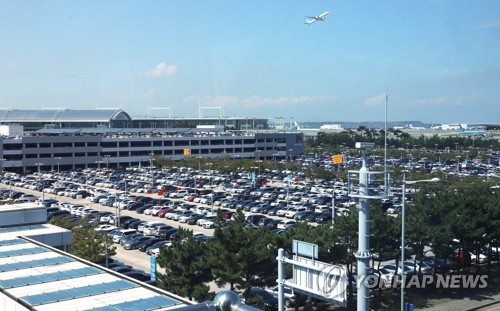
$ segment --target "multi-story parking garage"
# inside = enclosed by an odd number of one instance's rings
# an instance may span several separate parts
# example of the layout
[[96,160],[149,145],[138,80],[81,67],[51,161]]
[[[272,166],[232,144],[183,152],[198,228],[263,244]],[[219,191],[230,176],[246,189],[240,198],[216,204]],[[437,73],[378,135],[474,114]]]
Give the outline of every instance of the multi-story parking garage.
[[180,129],[132,129],[128,128],[96,129],[42,129],[29,134],[5,136],[0,137],[0,158],[2,170],[27,173],[39,170],[58,170],[79,169],[102,166],[113,167],[125,167],[148,163],[152,157],[162,157],[177,160],[187,157],[216,157],[274,159],[282,159],[304,153],[303,133],[226,132],[221,128],[214,128]]

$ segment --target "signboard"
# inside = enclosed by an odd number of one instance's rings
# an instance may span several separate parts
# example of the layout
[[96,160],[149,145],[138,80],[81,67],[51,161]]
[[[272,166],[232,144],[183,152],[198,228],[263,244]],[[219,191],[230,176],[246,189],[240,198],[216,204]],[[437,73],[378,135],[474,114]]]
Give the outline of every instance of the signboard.
[[297,240],[293,240],[292,243],[292,252],[296,255],[300,255],[305,256],[316,259],[318,258],[318,245],[305,242]]
[[342,266],[338,266],[302,257],[297,257],[295,261],[287,259],[286,262],[292,264],[294,277],[292,281],[286,280],[284,284],[293,288],[295,292],[303,293],[317,299],[337,304],[346,307],[347,305],[347,284],[348,284],[346,271]]
[[190,155],[191,154],[190,149],[186,148],[184,148],[183,151],[184,156]]
[[155,281],[156,279],[156,258],[155,256],[151,256],[150,259],[150,271],[151,281]]
[[333,155],[332,158],[333,164],[342,164],[343,162],[343,156],[341,155]]

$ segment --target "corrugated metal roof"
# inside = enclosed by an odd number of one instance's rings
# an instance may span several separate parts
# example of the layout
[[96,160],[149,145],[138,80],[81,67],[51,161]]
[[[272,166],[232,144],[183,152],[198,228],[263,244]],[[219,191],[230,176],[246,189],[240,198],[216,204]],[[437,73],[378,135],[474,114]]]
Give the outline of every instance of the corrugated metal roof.
[[107,109],[85,110],[71,110],[67,109],[55,110],[28,110],[6,109],[0,109],[0,122],[12,123],[13,122],[107,122],[114,119],[125,120],[131,120],[131,117],[125,111],[118,109]]

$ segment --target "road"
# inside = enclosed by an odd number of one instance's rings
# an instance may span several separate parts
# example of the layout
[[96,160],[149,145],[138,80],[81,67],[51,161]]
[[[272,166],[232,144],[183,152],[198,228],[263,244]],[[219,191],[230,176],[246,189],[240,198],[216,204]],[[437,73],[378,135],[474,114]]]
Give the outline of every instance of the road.
[[[138,250],[126,250],[118,244],[116,244],[116,255],[112,257],[145,272],[149,274],[151,270],[150,261],[150,256],[145,253]],[[131,216],[146,221],[161,221],[169,225],[176,227],[180,227],[191,230],[194,232],[201,232],[208,236],[212,236],[214,232],[214,229],[208,229],[194,225],[189,225],[171,220],[137,213],[135,211],[121,210],[119,214]],[[107,207],[100,204],[90,202],[86,199],[74,199],[45,193],[43,198],[47,199],[51,198],[62,202],[84,205],[100,211],[110,211],[115,212],[115,208]],[[30,193],[40,197],[40,192],[23,188],[11,186],[12,190],[26,193]],[[227,289],[229,288],[220,288],[214,283],[209,283],[210,290],[216,292]],[[146,194],[140,193],[140,195],[155,197],[157,195],[151,194]],[[161,273],[165,271],[157,265],[157,271]],[[8,188],[8,185],[2,185]],[[174,201],[178,199],[170,199]]]

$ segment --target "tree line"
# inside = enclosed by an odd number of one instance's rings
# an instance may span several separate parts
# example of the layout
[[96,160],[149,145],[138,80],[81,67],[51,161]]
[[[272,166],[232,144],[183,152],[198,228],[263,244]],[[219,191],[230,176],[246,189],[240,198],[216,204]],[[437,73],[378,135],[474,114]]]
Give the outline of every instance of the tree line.
[[[158,261],[159,265],[165,269],[165,273],[158,276],[160,286],[179,295],[200,301],[210,299],[214,293],[209,292],[208,282],[213,281],[220,286],[227,285],[233,290],[241,290],[253,286],[275,285],[277,264],[276,259],[278,248],[284,248],[287,254],[292,254],[292,240],[295,239],[319,245],[319,260],[328,263],[345,264],[351,272],[355,263],[354,253],[357,249],[357,239],[358,219],[357,210],[353,207],[348,216],[336,217],[334,225],[328,224],[313,226],[300,222],[296,228],[286,230],[278,235],[265,229],[252,227],[245,223],[243,214],[239,210],[233,222],[225,222],[220,218],[212,240],[201,242],[192,238],[191,230],[179,229],[180,239],[173,242],[171,247],[161,249]],[[468,251],[477,249],[485,245],[499,246],[500,238],[500,194],[481,184],[472,184],[459,187],[449,185],[425,187],[415,194],[410,196],[407,206],[406,233],[405,238],[408,243],[408,249],[418,260],[425,256],[425,246],[430,246],[433,253],[437,256],[451,261],[450,255],[454,250]],[[384,213],[380,203],[371,204],[371,231],[370,244],[377,256],[377,262],[373,262],[374,267],[384,260],[399,261],[401,240],[401,217],[390,217]]]

